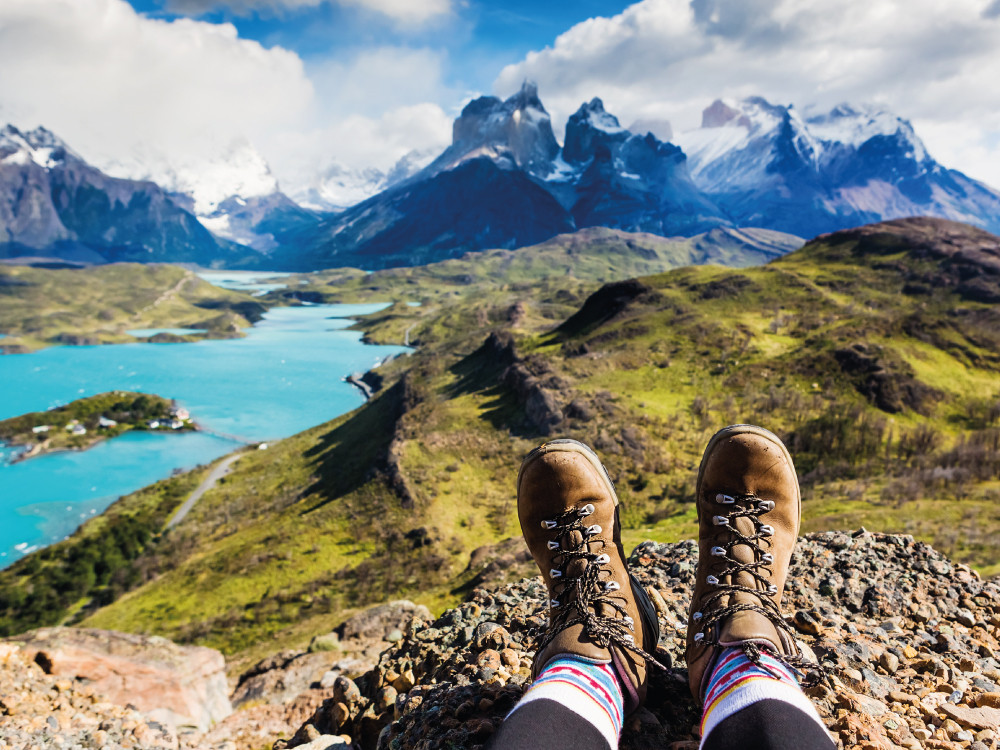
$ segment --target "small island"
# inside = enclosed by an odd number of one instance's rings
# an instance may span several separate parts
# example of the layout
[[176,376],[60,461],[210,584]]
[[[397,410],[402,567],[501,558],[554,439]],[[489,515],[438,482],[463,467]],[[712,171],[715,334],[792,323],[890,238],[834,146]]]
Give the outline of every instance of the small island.
[[0,421],[0,442],[8,446],[25,448],[14,460],[22,460],[47,453],[64,450],[84,450],[104,439],[115,437],[131,430],[154,431],[174,431],[197,430],[198,426],[191,420],[189,413],[174,402],[156,395],[124,391],[113,391],[77,400],[44,412],[34,412]]

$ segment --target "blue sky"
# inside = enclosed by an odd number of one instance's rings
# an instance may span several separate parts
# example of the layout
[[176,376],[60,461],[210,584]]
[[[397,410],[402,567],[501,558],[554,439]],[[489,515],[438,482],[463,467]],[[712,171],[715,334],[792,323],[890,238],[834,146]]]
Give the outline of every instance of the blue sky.
[[346,59],[363,49],[388,46],[427,47],[445,51],[449,63],[444,82],[453,89],[468,91],[489,91],[499,70],[504,66],[519,61],[529,52],[552,44],[558,35],[582,21],[597,16],[614,16],[632,3],[622,0],[473,0],[451,6],[451,10],[421,23],[395,22],[383,13],[329,2],[292,8],[265,5],[260,8],[230,7],[207,0],[203,3],[193,0],[193,4],[210,6],[205,13],[180,13],[187,6],[163,0],[128,0],[136,10],[152,18],[172,19],[187,16],[211,23],[233,23],[242,38],[256,40],[266,47],[280,46],[295,52],[307,62],[329,59]]
[[943,164],[1000,188],[1000,0],[641,0],[574,0],[4,0],[0,0],[0,119],[26,128],[44,124],[95,165],[119,176],[147,177],[179,186],[198,180],[239,188],[276,178],[292,194],[329,179],[350,183],[353,175],[388,169],[406,155],[439,153],[450,141],[452,120],[471,97],[486,93],[507,97],[527,78],[536,82],[558,140],[569,114],[596,95],[626,127],[635,122],[669,124],[675,133],[699,127],[702,110],[715,100],[757,96],[804,111],[826,110],[840,103],[875,104],[911,121],[932,155]]

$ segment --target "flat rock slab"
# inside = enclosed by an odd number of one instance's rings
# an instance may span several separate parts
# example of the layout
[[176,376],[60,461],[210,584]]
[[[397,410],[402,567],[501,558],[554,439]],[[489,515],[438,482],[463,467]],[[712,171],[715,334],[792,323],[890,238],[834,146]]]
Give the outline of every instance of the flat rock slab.
[[225,661],[221,653],[211,648],[178,645],[165,638],[93,629],[55,627],[30,631],[11,640],[22,646],[25,655],[36,662],[47,674],[81,681],[113,703],[134,706],[148,716],[175,726],[194,726],[203,732],[232,713],[225,673]]
[[944,703],[937,709],[961,725],[975,730],[992,729],[1000,729],[1000,709],[989,707],[980,707],[974,708],[962,705],[956,705],[949,703]]

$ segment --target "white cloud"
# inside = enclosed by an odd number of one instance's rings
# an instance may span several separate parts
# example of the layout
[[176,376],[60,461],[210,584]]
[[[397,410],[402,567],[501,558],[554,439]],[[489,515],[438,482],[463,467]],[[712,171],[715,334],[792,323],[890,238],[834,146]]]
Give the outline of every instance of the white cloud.
[[237,14],[248,15],[257,12],[270,12],[291,11],[317,6],[326,2],[335,2],[340,5],[374,12],[391,18],[402,24],[410,24],[421,25],[430,20],[449,14],[452,9],[451,0],[168,0],[167,6],[170,11],[184,14],[199,15],[219,9],[226,8]]
[[335,160],[351,165],[388,167],[409,150],[445,144],[450,134],[450,120],[437,105],[425,103],[450,96],[441,84],[445,59],[439,54],[424,50],[385,48],[364,51],[348,62],[305,64],[294,52],[239,38],[234,26],[181,19],[170,22],[143,17],[122,0],[1,0],[0,11],[0,119],[26,128],[45,125],[91,162],[123,176],[160,176],[168,165],[190,171],[201,161],[216,160],[249,141],[263,154],[280,180],[308,179],[303,170]]
[[280,48],[265,49],[255,42],[238,39],[234,26],[206,24],[185,19],[168,22],[139,17],[123,0],[3,0],[0,11],[0,117],[28,127],[41,123],[55,132],[86,157],[102,161],[136,149],[173,154],[204,154],[243,135],[255,142],[303,117],[314,93],[298,55]]
[[589,19],[559,36],[551,47],[528,54],[523,61],[503,69],[494,86],[500,95],[512,93],[525,77],[538,81],[543,102],[560,123],[584,101],[599,95],[623,123],[642,118],[669,118],[677,131],[699,126],[701,110],[717,97],[759,94],[777,103],[830,107],[842,101],[880,102],[912,121],[932,152],[941,162],[1000,187],[1000,158],[995,156],[1000,124],[1000,5],[979,0],[843,0],[833,5],[826,0],[642,0],[615,17]]

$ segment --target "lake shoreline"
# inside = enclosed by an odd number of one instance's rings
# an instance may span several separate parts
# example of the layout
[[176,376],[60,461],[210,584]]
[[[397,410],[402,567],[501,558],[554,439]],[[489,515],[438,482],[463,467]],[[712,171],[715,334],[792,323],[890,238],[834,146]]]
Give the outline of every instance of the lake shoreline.
[[[20,453],[14,459],[1,463],[0,465],[15,465],[35,458],[66,453],[83,453],[105,442],[114,440],[130,433],[148,433],[181,434],[195,432],[205,432],[200,426],[193,424],[191,426],[174,430],[157,430],[129,429],[112,436],[106,435],[99,436],[85,445],[81,446],[62,446],[51,449],[44,448],[44,443],[37,443],[31,448]],[[30,444],[4,441],[4,448],[19,448]]]

